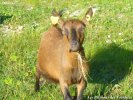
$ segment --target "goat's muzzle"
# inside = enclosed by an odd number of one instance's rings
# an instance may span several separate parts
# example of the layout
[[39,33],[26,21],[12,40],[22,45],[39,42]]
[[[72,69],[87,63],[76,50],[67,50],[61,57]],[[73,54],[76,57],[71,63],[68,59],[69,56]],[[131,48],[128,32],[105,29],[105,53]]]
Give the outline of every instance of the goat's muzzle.
[[80,47],[79,42],[74,40],[75,41],[71,41],[70,46],[71,44],[70,48],[70,52],[75,52],[79,51]]

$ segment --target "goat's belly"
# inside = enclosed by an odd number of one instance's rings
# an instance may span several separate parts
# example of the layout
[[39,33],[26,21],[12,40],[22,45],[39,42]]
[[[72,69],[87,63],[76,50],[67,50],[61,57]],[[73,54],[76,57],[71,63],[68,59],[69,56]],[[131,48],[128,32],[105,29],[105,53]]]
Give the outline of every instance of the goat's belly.
[[59,82],[59,78],[60,68],[59,69],[60,65],[60,62],[62,62],[58,60],[60,60],[58,56],[56,56],[58,55],[52,52],[51,53],[47,50],[43,51],[43,54],[41,55],[39,55],[39,64],[40,70],[42,74],[45,78],[54,82]]
[[59,82],[59,71],[57,67],[53,65],[51,66],[50,67],[47,63],[47,66],[41,67],[41,71],[40,71],[43,76],[47,79],[51,81],[56,83]]

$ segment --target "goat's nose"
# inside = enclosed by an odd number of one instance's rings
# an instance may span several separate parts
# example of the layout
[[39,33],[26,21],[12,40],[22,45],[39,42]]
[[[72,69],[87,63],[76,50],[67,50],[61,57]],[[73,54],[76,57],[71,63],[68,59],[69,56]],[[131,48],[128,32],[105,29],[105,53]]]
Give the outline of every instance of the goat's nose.
[[79,50],[79,45],[78,41],[74,40],[72,40],[71,43],[70,51],[71,51],[75,52]]
[[77,45],[79,43],[76,41],[72,41],[71,45],[72,44],[73,45]]

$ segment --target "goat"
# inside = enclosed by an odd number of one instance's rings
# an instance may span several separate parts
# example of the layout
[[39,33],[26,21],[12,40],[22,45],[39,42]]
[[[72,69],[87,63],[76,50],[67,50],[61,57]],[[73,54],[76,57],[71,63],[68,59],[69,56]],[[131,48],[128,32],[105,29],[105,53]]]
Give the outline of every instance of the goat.
[[77,86],[77,94],[76,99],[78,100],[82,100],[83,96],[83,92],[87,85],[87,74],[89,70],[89,68],[85,58],[84,49],[82,45],[84,40],[84,31],[88,21],[91,16],[92,18],[93,12],[92,8],[89,8],[83,20],[74,19],[64,20],[61,18],[62,14],[54,10],[52,15],[58,19],[54,21],[51,20],[53,24],[51,28],[46,32],[45,31],[44,35],[41,40],[38,56],[38,62],[36,70],[36,79],[35,90],[38,91],[40,86],[39,87],[39,82],[40,76],[44,76],[47,79],[60,84],[61,89],[64,99],[65,100],[72,100],[72,98],[69,92],[69,91],[68,87],[73,84],[76,84]]

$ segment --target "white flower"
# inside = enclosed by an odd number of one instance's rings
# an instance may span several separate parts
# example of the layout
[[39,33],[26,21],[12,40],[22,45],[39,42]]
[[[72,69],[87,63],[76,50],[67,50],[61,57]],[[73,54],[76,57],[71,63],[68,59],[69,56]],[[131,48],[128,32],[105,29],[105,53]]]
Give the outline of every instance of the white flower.
[[109,35],[106,37],[110,38],[112,36]]
[[27,10],[29,10],[29,11],[33,9],[33,7],[28,7]]
[[121,32],[117,34],[120,36],[123,34]]
[[107,39],[106,42],[107,43],[111,43],[111,40]]
[[18,30],[22,30],[23,28],[23,26],[18,26]]
[[113,40],[114,43],[116,43],[116,40]]

